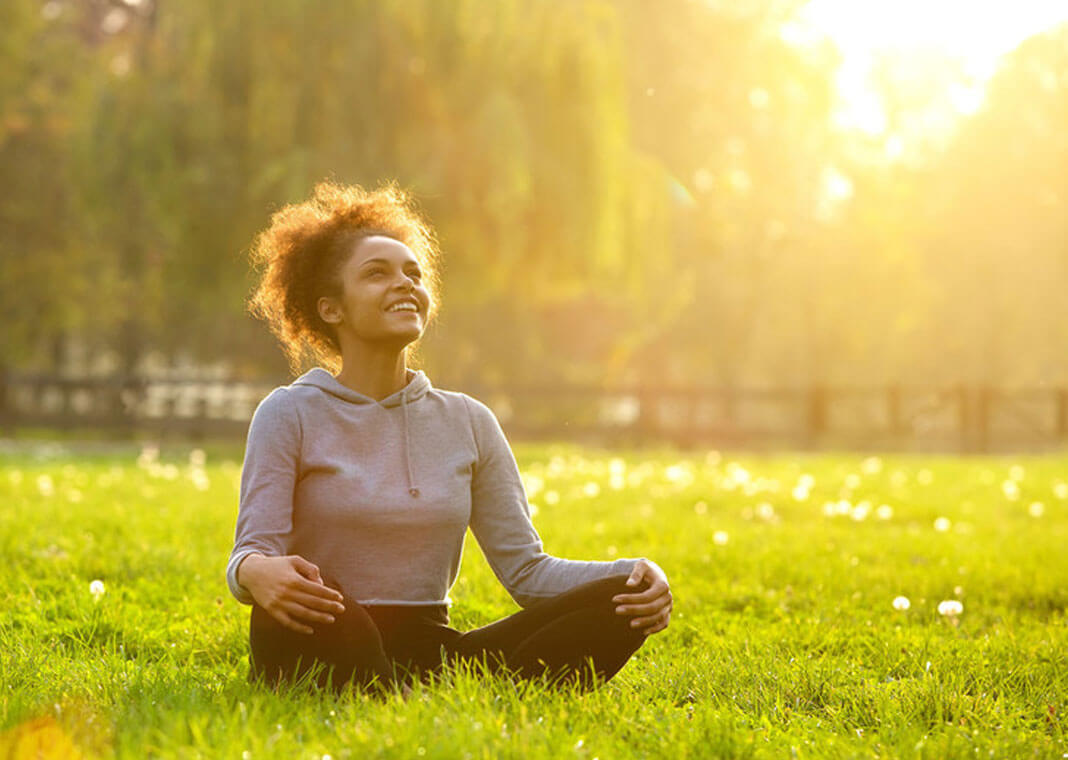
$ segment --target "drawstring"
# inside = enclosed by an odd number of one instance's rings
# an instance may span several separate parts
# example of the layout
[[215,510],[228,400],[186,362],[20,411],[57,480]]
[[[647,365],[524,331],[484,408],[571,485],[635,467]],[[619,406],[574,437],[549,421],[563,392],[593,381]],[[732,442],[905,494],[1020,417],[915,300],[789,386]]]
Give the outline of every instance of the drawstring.
[[414,499],[420,495],[420,489],[414,485],[414,480],[410,449],[409,426],[409,415],[406,396],[407,386],[402,389],[402,401],[401,405],[403,410],[404,422],[405,452],[409,487],[408,492]]

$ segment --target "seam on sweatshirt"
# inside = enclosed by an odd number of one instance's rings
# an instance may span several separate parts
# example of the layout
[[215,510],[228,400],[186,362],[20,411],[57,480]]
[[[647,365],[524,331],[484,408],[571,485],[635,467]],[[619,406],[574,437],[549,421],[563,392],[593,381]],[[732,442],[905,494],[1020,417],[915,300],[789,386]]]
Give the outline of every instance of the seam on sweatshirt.
[[[471,408],[471,399],[465,394],[460,394],[464,401],[465,407],[471,428],[472,435],[475,445],[477,457],[475,464],[475,469],[477,470],[482,459],[482,449],[479,440],[478,432],[477,432],[473,414]],[[473,471],[472,476],[475,476]]]

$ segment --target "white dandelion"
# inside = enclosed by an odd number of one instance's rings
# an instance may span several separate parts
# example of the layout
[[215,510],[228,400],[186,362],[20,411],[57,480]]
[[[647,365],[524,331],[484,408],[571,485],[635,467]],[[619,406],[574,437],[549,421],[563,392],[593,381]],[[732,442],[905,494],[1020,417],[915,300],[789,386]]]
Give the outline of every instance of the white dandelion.
[[726,531],[718,530],[713,533],[713,543],[718,546],[723,546],[727,544],[729,540],[729,535]]
[[944,600],[938,604],[937,610],[940,615],[947,617],[955,617],[963,613],[963,604],[957,600]]
[[893,509],[890,505],[883,504],[878,507],[876,511],[876,517],[880,520],[890,520],[893,516]]
[[897,596],[892,600],[892,605],[895,610],[902,611],[908,610],[911,605],[910,600],[904,596]]
[[951,521],[945,517],[939,517],[934,522],[934,529],[939,532],[947,532],[951,529],[952,525]]
[[89,586],[89,592],[97,602],[106,593],[106,589],[104,583],[98,579],[92,581]]
[[1045,510],[1044,503],[1037,501],[1030,503],[1028,511],[1031,516],[1035,518],[1039,518],[1043,516]]

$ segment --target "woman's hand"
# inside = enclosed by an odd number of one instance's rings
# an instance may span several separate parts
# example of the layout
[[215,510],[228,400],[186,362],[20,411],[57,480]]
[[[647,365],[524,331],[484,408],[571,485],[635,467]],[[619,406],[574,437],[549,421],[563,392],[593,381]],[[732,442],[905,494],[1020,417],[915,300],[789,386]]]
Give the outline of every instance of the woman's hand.
[[282,625],[300,633],[313,634],[313,629],[306,623],[333,623],[335,619],[332,615],[344,612],[342,593],[324,585],[317,566],[297,555],[266,557],[260,554],[250,554],[242,561],[237,572],[238,582],[247,589],[257,603]]
[[673,602],[667,578],[662,569],[652,561],[640,559],[626,582],[628,586],[638,587],[645,578],[650,586],[644,591],[633,594],[621,594],[613,597],[613,602],[621,606],[616,607],[616,614],[635,616],[631,623],[632,627],[641,627],[646,636],[662,631],[668,626]]

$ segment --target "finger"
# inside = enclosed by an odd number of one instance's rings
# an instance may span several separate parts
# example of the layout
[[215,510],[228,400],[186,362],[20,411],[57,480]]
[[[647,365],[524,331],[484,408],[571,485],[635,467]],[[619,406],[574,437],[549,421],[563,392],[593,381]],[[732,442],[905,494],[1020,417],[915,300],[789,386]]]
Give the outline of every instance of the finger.
[[668,621],[666,620],[661,623],[651,628],[645,630],[644,633],[647,636],[657,633],[664,630],[668,627]]
[[297,577],[292,583],[290,588],[310,595],[339,602],[343,601],[343,597],[341,593],[327,586],[315,582],[303,577]]
[[330,624],[336,621],[334,616],[328,613],[318,611],[302,605],[297,602],[288,600],[281,603],[282,608],[291,618],[300,623],[313,623]]
[[636,605],[626,605],[618,606],[615,611],[617,615],[645,616],[659,614],[669,605],[667,599],[660,599],[646,604]]
[[626,582],[626,586],[637,586],[640,582],[645,573],[645,566],[640,560],[635,566],[632,571]]
[[665,586],[658,589],[651,589],[645,592],[639,594],[627,595],[619,595],[613,598],[613,601],[618,604],[625,604],[638,605],[654,603],[660,600],[664,600],[671,601],[671,595],[670,590]]
[[315,630],[298,622],[289,616],[285,610],[277,608],[270,610],[270,614],[280,623],[285,627],[303,634],[313,634]]
[[657,623],[663,619],[666,611],[662,609],[649,614],[634,617],[630,622],[630,626],[637,628],[646,628]]
[[310,580],[322,584],[319,567],[298,555],[293,555],[290,560],[292,565],[301,575]]
[[668,585],[660,580],[656,580],[645,590],[631,594],[619,594],[613,597],[613,602],[620,603],[642,603],[650,601],[660,596],[669,591]]
[[297,603],[305,607],[319,611],[334,614],[340,614],[344,612],[345,608],[341,603],[315,595],[298,592],[288,595],[287,600]]

